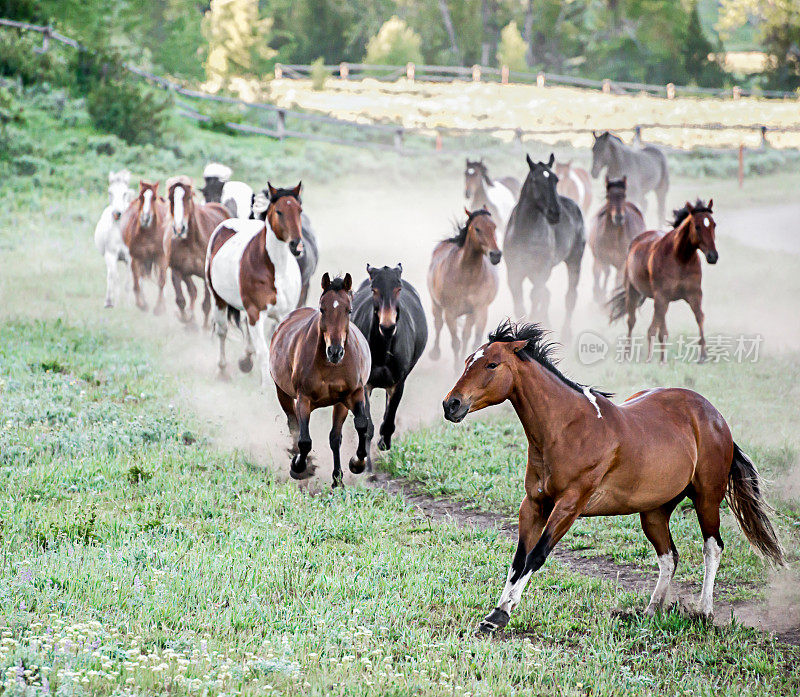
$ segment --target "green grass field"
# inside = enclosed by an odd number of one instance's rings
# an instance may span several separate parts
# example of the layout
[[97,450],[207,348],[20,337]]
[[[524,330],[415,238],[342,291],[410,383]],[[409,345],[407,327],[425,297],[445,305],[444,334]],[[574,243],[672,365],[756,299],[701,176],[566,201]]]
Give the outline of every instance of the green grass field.
[[[474,638],[472,629],[500,592],[514,545],[501,531],[475,530],[429,520],[400,497],[360,485],[315,494],[286,482],[245,452],[224,448],[213,425],[192,409],[165,327],[178,328],[173,316],[155,320],[126,305],[106,313],[101,308],[105,272],[91,241],[91,229],[103,204],[106,171],[126,163],[139,175],[163,177],[179,167],[197,176],[207,158],[226,158],[245,179],[307,177],[311,187],[338,192],[340,171],[358,171],[365,189],[378,171],[397,191],[421,164],[335,148],[222,136],[192,129],[176,130],[174,148],[129,148],[114,140],[111,155],[74,106],[69,122],[33,107],[26,128],[40,159],[38,172],[22,177],[7,164],[0,197],[5,216],[0,235],[0,664],[3,695],[68,694],[511,695],[788,695],[800,692],[799,651],[737,624],[719,629],[672,613],[650,620],[640,615],[647,598],[605,581],[574,574],[552,560],[533,578],[504,638]],[[732,422],[737,438],[776,481],[796,459],[797,352],[775,348],[760,363],[739,372],[732,366],[623,366],[567,367],[581,379],[623,392],[644,381],[691,385],[712,397]],[[506,411],[464,424],[406,434],[386,466],[438,493],[448,493],[472,505],[511,514],[520,497],[522,451],[518,426]],[[654,569],[654,559],[634,521],[581,522],[566,545]],[[754,594],[765,567],[744,547],[738,532],[726,527],[720,591],[729,597]],[[748,328],[760,308],[721,276],[707,288],[725,331]],[[774,305],[775,317],[790,317],[797,284],[790,262],[731,244],[724,253],[753,262],[751,284],[768,272],[789,289],[787,301]],[[685,575],[699,575],[699,543],[692,515],[676,515]],[[797,503],[774,497],[786,542],[796,539]],[[460,158],[424,162],[432,179],[462,164]],[[692,329],[681,314],[671,328],[674,334]]]

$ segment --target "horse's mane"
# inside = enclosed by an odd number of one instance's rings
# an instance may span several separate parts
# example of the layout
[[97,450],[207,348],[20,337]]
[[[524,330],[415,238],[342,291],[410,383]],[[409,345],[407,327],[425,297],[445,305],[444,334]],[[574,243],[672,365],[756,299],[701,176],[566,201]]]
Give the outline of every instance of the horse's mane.
[[[523,360],[537,362],[561,380],[566,385],[579,392],[583,393],[586,386],[572,380],[563,374],[557,366],[558,361],[554,354],[558,344],[548,340],[549,332],[536,323],[530,323],[518,324],[506,319],[488,336],[489,343],[500,342],[510,342],[526,340],[526,345],[515,354]],[[593,388],[589,388],[591,392],[610,398],[614,394]]]
[[609,180],[606,187],[608,189],[612,188],[616,188],[627,189],[626,181],[622,178],[617,179]]
[[446,242],[450,242],[455,244],[459,247],[463,247],[466,240],[468,230],[473,219],[479,215],[490,215],[489,211],[484,208],[471,212],[462,228],[457,222],[452,223],[457,233],[453,236],[445,239]]
[[[684,205],[683,207],[673,210],[674,219],[672,223],[673,230],[679,227],[689,215],[689,209]],[[693,212],[703,213],[712,211],[702,199],[698,198],[693,207]]]

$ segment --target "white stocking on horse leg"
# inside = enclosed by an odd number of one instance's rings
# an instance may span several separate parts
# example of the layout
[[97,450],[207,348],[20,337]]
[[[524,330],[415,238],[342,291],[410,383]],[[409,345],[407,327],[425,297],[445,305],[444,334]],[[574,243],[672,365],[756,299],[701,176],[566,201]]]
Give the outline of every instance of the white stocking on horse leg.
[[225,377],[226,373],[227,362],[225,352],[225,348],[227,332],[227,308],[219,308],[215,306],[214,311],[214,329],[219,341],[219,356],[218,365],[220,377]]
[[497,606],[496,607],[510,615],[513,610],[518,606],[521,600],[521,595],[531,576],[531,572],[525,573],[513,584],[511,580],[514,573],[513,565],[509,570],[506,583]]
[[672,552],[671,551],[658,557],[659,576],[650,601],[646,609],[646,614],[653,617],[657,611],[661,610],[667,597],[670,585],[675,569],[675,564]]
[[704,544],[703,551],[705,567],[704,577],[700,601],[700,610],[703,615],[710,618],[713,614],[713,595],[715,578],[720,562],[722,550],[715,539],[712,537],[706,540]]
[[266,312],[261,312],[258,320],[253,328],[255,346],[261,373],[261,386],[263,390],[270,383],[269,362],[269,342],[274,332],[276,322],[268,316]]
[[118,255],[107,252],[104,257],[107,268],[107,289],[105,301],[105,307],[109,308],[114,306],[118,293],[119,278],[118,273]]

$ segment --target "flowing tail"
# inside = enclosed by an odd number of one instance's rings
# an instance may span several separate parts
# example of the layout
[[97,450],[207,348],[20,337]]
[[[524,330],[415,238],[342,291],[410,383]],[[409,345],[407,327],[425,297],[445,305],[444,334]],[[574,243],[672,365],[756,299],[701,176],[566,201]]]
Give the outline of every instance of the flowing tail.
[[635,302],[635,307],[638,308],[644,303],[645,297],[638,292],[631,284],[624,282],[622,286],[616,290],[614,294],[608,302],[607,305],[610,311],[609,322],[613,324],[627,314],[628,302],[629,295]]
[[753,463],[735,442],[734,451],[726,497],[729,506],[750,544],[765,557],[780,565],[784,563],[783,551],[768,517],[768,513],[772,510],[762,497],[759,475]]

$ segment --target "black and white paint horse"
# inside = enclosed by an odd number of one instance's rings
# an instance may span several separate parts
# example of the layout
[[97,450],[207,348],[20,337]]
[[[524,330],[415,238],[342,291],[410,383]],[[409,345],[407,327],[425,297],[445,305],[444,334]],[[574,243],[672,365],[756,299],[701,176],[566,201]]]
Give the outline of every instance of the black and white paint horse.
[[600,134],[593,132],[594,142],[592,148],[592,177],[597,179],[604,168],[607,168],[606,176],[613,180],[627,178],[626,199],[637,206],[642,213],[646,215],[646,196],[650,191],[654,191],[657,199],[658,228],[665,222],[666,199],[670,183],[666,157],[662,151],[653,145],[644,145],[640,147],[627,146],[617,135],[605,131]]
[[[391,439],[395,429],[395,418],[403,394],[405,381],[423,353],[428,337],[427,322],[420,298],[415,288],[402,278],[402,266],[376,268],[367,264],[368,278],[363,281],[353,298],[351,320],[367,338],[372,358],[370,375],[367,385],[367,395],[370,396],[374,388],[385,389],[386,405],[378,445],[380,450],[388,450],[391,446]],[[368,438],[372,438],[374,427],[370,422]]]
[[[302,307],[306,305],[311,280],[318,264],[319,255],[317,239],[307,215],[303,212],[301,216],[302,233],[303,241],[302,250],[299,255],[295,257],[301,273],[301,289],[297,307]],[[264,189],[254,196],[252,217],[256,219],[264,219],[269,203],[268,189]]]
[[252,209],[254,198],[253,188],[241,181],[231,181],[232,169],[219,163],[210,163],[205,168],[203,174],[205,185],[200,189],[207,203],[215,202],[223,205],[230,211],[232,218],[253,218]]
[[467,159],[465,170],[465,196],[470,202],[470,211],[485,208],[489,211],[499,230],[505,233],[510,215],[519,197],[521,186],[517,179],[509,176],[494,180],[490,178],[487,167],[482,160],[474,161]]
[[111,308],[119,299],[119,288],[120,278],[118,266],[119,262],[123,262],[127,287],[130,288],[130,253],[123,239],[120,219],[137,194],[129,188],[130,174],[126,169],[116,172],[110,171],[108,178],[109,205],[104,209],[96,225],[94,235],[95,245],[105,261],[107,274],[107,286],[104,307]]
[[[583,254],[586,242],[585,227],[581,211],[577,203],[567,197],[558,195],[556,189],[558,179],[552,169],[556,157],[551,153],[548,163],[536,162],[526,155],[529,172],[523,185],[519,200],[511,215],[504,243],[503,253],[507,266],[509,287],[513,298],[515,315],[519,319],[528,317],[540,322],[547,323],[550,294],[546,285],[554,267],[563,262],[567,267],[568,281],[564,335],[569,336],[571,317],[575,304]],[[523,283],[526,278],[532,283],[530,312],[526,313],[523,297]]]

